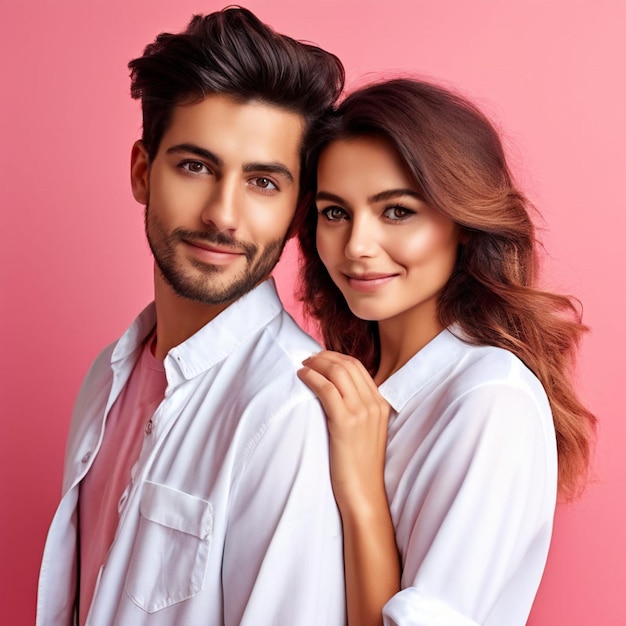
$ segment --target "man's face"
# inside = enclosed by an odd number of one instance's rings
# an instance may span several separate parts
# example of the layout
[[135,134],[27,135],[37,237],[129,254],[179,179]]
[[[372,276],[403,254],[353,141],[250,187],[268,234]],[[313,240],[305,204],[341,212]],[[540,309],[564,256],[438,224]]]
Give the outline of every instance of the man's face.
[[178,295],[207,304],[228,304],[249,291],[268,276],[279,258],[297,204],[300,169],[300,148],[304,125],[302,116],[261,102],[238,103],[227,96],[212,94],[200,102],[175,107],[169,127],[163,136],[154,160],[149,164],[144,146],[139,141],[133,148],[131,173],[134,197],[146,206],[145,224],[148,241],[160,273]]

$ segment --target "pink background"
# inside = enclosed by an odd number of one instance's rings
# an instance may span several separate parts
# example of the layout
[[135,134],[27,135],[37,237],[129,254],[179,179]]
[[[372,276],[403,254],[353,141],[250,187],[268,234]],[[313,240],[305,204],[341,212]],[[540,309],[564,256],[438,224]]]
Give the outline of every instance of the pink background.
[[[183,29],[191,14],[221,8],[221,3],[184,0],[41,0],[34,2],[0,0],[0,110],[0,329],[2,333],[0,417],[4,431],[0,439],[0,543],[0,623],[13,626],[33,624],[37,572],[45,535],[59,497],[64,443],[73,400],[88,365],[101,348],[119,335],[151,295],[151,264],[143,234],[141,207],[132,200],[128,180],[128,150],[140,131],[139,105],[129,98],[126,65],[158,31]],[[559,509],[549,563],[530,622],[536,626],[626,625],[624,590],[626,586],[626,423],[623,416],[625,326],[623,322],[626,208],[625,180],[626,4],[623,0],[428,0],[251,0],[247,5],[280,31],[321,44],[344,59],[351,85],[393,71],[410,71],[441,79],[477,100],[505,131],[515,173],[543,214],[543,236],[548,252],[545,276],[551,287],[577,294],[584,302],[586,322],[594,328],[581,347],[579,391],[601,420],[593,481],[582,501]],[[281,288],[291,308],[291,264],[283,261],[278,273]]]

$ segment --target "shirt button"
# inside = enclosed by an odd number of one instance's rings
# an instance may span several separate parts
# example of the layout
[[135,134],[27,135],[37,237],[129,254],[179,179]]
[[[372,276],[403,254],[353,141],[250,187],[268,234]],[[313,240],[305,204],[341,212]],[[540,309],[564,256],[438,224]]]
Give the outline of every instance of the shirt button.
[[91,452],[87,452],[82,458],[80,462],[84,464],[88,462],[91,456]]
[[153,424],[152,420],[149,420],[146,425],[145,428],[145,433],[146,435],[150,435],[152,432],[153,428]]

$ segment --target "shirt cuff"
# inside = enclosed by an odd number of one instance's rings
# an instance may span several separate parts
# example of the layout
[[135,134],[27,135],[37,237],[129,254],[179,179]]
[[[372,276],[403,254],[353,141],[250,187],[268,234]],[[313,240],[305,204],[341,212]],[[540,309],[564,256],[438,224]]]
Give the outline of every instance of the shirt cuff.
[[459,613],[438,599],[414,587],[410,587],[401,591],[392,597],[383,608],[383,620],[384,626],[480,626],[477,622]]

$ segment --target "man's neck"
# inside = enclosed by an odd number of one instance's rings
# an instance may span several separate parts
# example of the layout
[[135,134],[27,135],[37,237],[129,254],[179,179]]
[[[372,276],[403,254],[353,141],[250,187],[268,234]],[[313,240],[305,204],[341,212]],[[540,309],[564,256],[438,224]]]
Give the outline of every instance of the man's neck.
[[155,358],[162,361],[171,349],[185,341],[213,319],[229,305],[227,304],[209,305],[187,299],[176,294],[170,286],[164,279],[155,266],[154,277],[155,299],[157,324],[156,329],[156,342],[153,348]]

